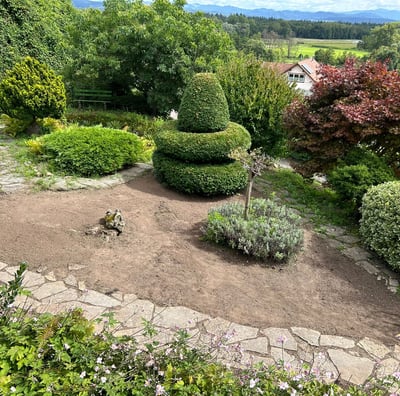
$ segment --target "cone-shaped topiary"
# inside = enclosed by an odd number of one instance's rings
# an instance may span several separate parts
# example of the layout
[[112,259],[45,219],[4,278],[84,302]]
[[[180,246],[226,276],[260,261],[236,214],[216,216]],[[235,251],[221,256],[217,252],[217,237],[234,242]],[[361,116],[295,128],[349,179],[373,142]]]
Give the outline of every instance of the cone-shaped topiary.
[[229,120],[229,110],[227,100],[220,84],[216,76],[211,73],[197,73],[187,87],[184,93],[179,110],[178,125],[179,130],[187,132],[209,132],[222,131],[227,127]]

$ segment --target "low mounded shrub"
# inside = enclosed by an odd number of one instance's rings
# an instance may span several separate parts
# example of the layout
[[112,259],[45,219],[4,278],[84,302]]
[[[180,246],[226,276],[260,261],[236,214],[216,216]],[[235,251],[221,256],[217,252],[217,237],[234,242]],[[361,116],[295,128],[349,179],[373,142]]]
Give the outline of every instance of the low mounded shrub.
[[383,159],[379,157],[374,153],[362,147],[358,147],[349,152],[341,163],[328,176],[329,182],[342,199],[353,202],[358,208],[361,204],[361,201],[363,196],[370,187],[376,185],[389,181],[393,181],[395,178],[393,170],[387,165]]
[[247,255],[264,260],[287,261],[293,253],[297,251],[302,244],[303,240],[303,232],[301,228],[301,218],[289,208],[282,206],[271,200],[259,199],[252,199],[247,221],[244,218],[244,205],[238,202],[230,203],[211,209],[208,214],[207,224],[204,230],[205,239],[214,242],[225,245],[238,250]]
[[222,131],[227,127],[229,120],[229,110],[227,101],[224,93],[216,75],[209,73],[198,73],[193,78],[186,88],[184,92],[178,113],[178,129],[182,131],[191,132],[211,132]]
[[69,127],[63,131],[55,132],[41,137],[42,149],[44,157],[56,170],[64,173],[85,176],[103,175],[112,173],[140,161],[144,151],[143,145],[139,137],[131,133],[119,130],[97,127]]
[[371,187],[363,197],[361,208],[360,233],[366,245],[387,261],[387,262],[394,270],[400,270],[400,181],[392,181]]
[[158,150],[164,154],[176,159],[189,162],[202,163],[211,163],[226,162],[231,151],[238,148],[242,148],[246,149],[250,148],[251,142],[250,135],[245,128],[238,124],[234,123],[229,123],[227,128],[223,131],[211,133],[196,133],[184,132],[172,129],[165,130],[156,135],[154,139]]
[[248,177],[247,171],[237,162],[230,162],[222,164],[199,164],[187,163],[179,161],[164,155],[157,150],[153,155],[153,159],[154,171],[158,179],[178,191],[191,194],[195,194],[207,196],[226,195],[231,195],[245,187],[247,183]]

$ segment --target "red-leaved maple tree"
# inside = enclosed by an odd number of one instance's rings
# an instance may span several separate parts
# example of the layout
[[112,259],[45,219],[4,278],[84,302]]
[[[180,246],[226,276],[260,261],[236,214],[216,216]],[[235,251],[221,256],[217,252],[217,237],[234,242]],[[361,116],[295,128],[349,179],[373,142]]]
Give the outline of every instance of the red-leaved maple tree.
[[292,140],[293,149],[297,152],[303,154],[306,159],[301,168],[304,173],[309,175],[318,171],[325,171],[333,165],[352,148],[356,145],[362,143],[366,144],[379,154],[385,155],[393,162],[399,159],[400,147],[400,76],[398,71],[389,71],[384,63],[370,61],[360,64],[353,59],[348,59],[342,68],[325,65],[320,69],[320,80],[314,85],[312,95],[302,101],[296,100],[288,107],[284,119],[285,126]]

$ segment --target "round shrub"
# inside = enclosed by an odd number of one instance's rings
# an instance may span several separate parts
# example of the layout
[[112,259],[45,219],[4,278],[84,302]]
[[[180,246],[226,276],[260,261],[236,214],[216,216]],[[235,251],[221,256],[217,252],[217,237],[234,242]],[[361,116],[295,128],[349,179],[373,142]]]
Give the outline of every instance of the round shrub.
[[385,161],[374,153],[362,147],[357,147],[349,152],[341,163],[328,176],[329,182],[337,193],[345,200],[354,202],[357,207],[361,206],[361,201],[363,196],[370,187],[376,185],[389,181],[393,181],[395,178],[393,170],[387,165]]
[[7,71],[4,77],[0,83],[0,107],[1,111],[13,118],[22,118],[33,119],[49,117],[57,118],[61,118],[66,108],[66,93],[64,84],[61,77],[56,75],[48,66],[31,57],[26,57],[24,60],[16,64],[13,69]]
[[391,267],[396,270],[400,270],[400,181],[392,181],[375,186],[370,188],[364,196],[362,200],[360,227],[360,232],[365,244],[386,260]]
[[303,241],[303,232],[301,228],[301,218],[290,209],[271,200],[259,199],[252,199],[247,220],[244,219],[244,204],[238,202],[230,203],[211,209],[208,214],[207,224],[204,231],[205,239],[214,242],[225,245],[238,250],[247,255],[264,260],[287,261],[290,257],[301,245]]
[[227,126],[229,121],[229,112],[227,100],[220,84],[216,76],[211,73],[197,73],[194,77],[185,90],[183,95],[178,114],[178,129],[182,131],[191,132],[212,132],[224,130]]
[[141,141],[138,136],[124,131],[98,127],[70,127],[68,129],[42,136],[43,154],[48,158],[50,163],[59,171],[82,176],[105,175],[116,171],[128,166],[132,165],[140,159],[144,149]]
[[250,148],[251,142],[250,134],[241,125],[234,123],[229,123],[226,129],[222,131],[213,133],[198,133],[182,132],[175,129],[164,130],[155,136],[155,142],[159,151],[168,156],[185,161],[200,163],[221,162],[226,162],[229,154],[233,149],[242,148],[246,149]]
[[221,164],[199,164],[180,162],[161,153],[158,150],[153,153],[153,162],[155,174],[160,181],[165,183],[170,187],[185,193],[202,195],[206,196],[227,195],[231,195],[245,187],[247,183],[248,175],[246,170],[237,162],[232,162]]

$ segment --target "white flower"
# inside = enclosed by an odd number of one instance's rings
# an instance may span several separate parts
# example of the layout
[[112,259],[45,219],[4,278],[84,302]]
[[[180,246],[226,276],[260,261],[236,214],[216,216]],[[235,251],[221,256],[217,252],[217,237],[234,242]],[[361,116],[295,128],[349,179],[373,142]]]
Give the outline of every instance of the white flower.
[[104,383],[107,381],[107,378],[105,377],[101,377],[100,380],[103,384]]
[[13,385],[10,389],[10,390],[12,393],[16,392],[16,389]]
[[98,357],[96,361],[96,363],[101,364],[102,362],[102,358],[100,357]]
[[250,383],[249,386],[251,389],[254,388],[259,381],[258,377],[257,379],[250,379]]
[[71,349],[70,348],[69,344],[65,343],[64,344],[64,348],[67,350]]
[[83,371],[82,373],[81,371],[80,378],[82,378],[82,379],[86,377],[86,371]]

